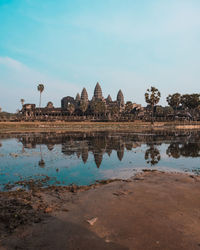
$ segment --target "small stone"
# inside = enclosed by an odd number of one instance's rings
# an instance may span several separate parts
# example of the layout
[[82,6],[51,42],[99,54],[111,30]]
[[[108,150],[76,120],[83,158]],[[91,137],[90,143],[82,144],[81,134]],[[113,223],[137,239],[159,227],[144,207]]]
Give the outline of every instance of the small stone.
[[86,221],[89,223],[92,227],[98,219],[97,217],[91,219]]

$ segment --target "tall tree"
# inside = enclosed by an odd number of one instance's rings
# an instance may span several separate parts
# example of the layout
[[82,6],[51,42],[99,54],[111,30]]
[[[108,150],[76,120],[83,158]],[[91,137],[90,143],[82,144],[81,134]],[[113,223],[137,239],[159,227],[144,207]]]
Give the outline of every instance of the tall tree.
[[37,87],[37,88],[40,93],[39,107],[41,107],[41,95],[44,90],[44,85],[43,84],[39,84]]
[[190,108],[188,109],[193,109],[197,108],[200,104],[200,94],[186,94],[182,96],[181,101],[182,105],[185,107]]
[[157,88],[153,87],[149,88],[151,89],[147,89],[147,92],[145,94],[145,99],[146,103],[150,105],[152,109],[152,122],[153,124],[154,110],[154,106],[159,102],[161,95],[160,91]]
[[184,95],[183,95],[181,99],[181,104],[182,102],[183,107],[187,108],[191,111],[192,115],[191,118],[195,119],[196,114],[195,110],[200,106],[200,94],[186,94]]
[[181,103],[181,94],[177,93],[170,95],[168,95],[168,98],[167,96],[166,100],[169,105],[170,106],[174,109],[177,110],[178,106],[179,107]]
[[168,95],[168,97],[166,99],[167,102],[172,109],[173,107],[174,115],[174,120],[177,112],[177,110],[181,103],[181,98],[182,98],[181,94],[177,93],[170,95]]
[[24,99],[20,99],[21,105],[22,103],[22,109],[25,101]]

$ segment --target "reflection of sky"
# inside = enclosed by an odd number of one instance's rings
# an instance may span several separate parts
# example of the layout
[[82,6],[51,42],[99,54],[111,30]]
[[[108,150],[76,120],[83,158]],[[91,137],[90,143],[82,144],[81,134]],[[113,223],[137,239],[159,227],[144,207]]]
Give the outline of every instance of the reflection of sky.
[[62,153],[61,148],[62,150],[61,144],[54,146],[53,150],[49,151],[46,145],[41,145],[42,157],[45,162],[45,166],[41,167],[37,164],[41,160],[40,147],[38,144],[36,148],[23,150],[22,144],[15,139],[8,139],[6,140],[2,140],[2,147],[0,147],[0,181],[1,185],[8,183],[13,183],[21,179],[32,178],[42,178],[46,175],[55,179],[50,180],[51,185],[55,180],[59,181],[61,185],[74,183],[80,185],[85,185],[93,183],[97,180],[112,178],[127,178],[133,175],[137,171],[145,168],[162,169],[160,170],[190,171],[199,168],[199,158],[183,157],[176,159],[168,156],[166,153],[169,144],[163,144],[155,147],[160,150],[161,160],[155,166],[151,166],[145,161],[144,156],[145,152],[149,147],[144,144],[140,147],[128,152],[125,148],[123,159],[120,161],[117,156],[117,152],[113,150],[111,155],[109,156],[105,152],[100,168],[97,169],[92,152],[89,153],[87,162],[84,164],[81,158],[79,158],[74,154],[69,156]]

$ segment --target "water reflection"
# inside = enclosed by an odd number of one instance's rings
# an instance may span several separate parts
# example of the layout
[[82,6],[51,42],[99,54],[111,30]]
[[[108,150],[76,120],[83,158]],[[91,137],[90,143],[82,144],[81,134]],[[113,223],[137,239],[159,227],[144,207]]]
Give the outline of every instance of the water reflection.
[[146,150],[144,158],[145,158],[146,162],[152,166],[157,164],[160,160],[161,159],[160,152],[158,149],[154,144],[150,144],[148,149]]
[[86,164],[90,153],[92,153],[97,167],[98,169],[100,167],[103,159],[103,155],[106,154],[110,157],[113,151],[116,151],[119,162],[123,160],[125,150],[130,151],[134,149],[142,147],[143,144],[147,145],[147,148],[144,153],[144,158],[147,164],[151,166],[158,164],[161,159],[161,156],[159,148],[162,144],[168,144],[168,148],[166,150],[166,154],[169,156],[177,159],[181,157],[200,157],[200,132],[178,132],[180,133],[169,131],[171,132],[161,132],[154,132],[154,134],[117,133],[106,132],[92,133],[81,133],[59,134],[21,135],[18,140],[23,144],[23,148],[36,148],[36,145],[40,145],[40,154],[41,158],[38,164],[41,168],[45,166],[45,162],[42,151],[41,145],[45,144],[49,151],[53,151],[55,145],[60,144],[61,146],[61,151],[64,155],[69,156],[76,155],[78,159],[81,157],[83,163]]
[[196,142],[187,142],[183,144],[181,143],[177,143],[177,142],[175,143],[171,143],[168,148],[166,152],[169,157],[177,158],[177,159],[181,157],[181,156],[188,157],[200,157],[200,143]]
[[102,180],[113,178],[128,178],[138,171],[146,168],[150,168],[162,170],[189,171],[198,174],[200,171],[199,165],[200,149],[200,132],[196,131],[191,132],[187,131],[176,132],[170,131],[154,131],[150,133],[106,132],[76,133],[47,133],[39,134],[33,133],[17,135],[1,135],[0,140],[1,145],[0,150],[0,189],[8,183],[14,183],[22,179],[33,179],[37,180],[46,176],[50,178],[47,185],[60,183],[60,185],[68,185],[72,183],[79,185],[87,185],[93,183],[97,180]]
[[[43,168],[45,166],[45,162],[43,158],[42,149],[40,144],[40,161],[38,163],[39,166]],[[48,148],[49,150],[49,147]]]

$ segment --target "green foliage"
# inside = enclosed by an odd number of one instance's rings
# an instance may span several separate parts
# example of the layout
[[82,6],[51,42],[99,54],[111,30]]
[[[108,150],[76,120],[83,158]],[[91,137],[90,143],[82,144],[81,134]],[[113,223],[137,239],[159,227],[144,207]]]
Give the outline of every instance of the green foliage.
[[177,93],[171,95],[167,95],[169,96],[166,98],[167,103],[168,101],[169,106],[170,106],[175,109],[176,109],[180,106],[181,102],[181,94]]
[[164,107],[160,106],[156,107],[156,114],[162,116],[166,116],[174,113],[173,108],[169,106]]
[[152,106],[156,106],[154,105],[158,104],[159,100],[160,100],[161,94],[157,88],[153,87],[150,88],[152,89],[147,89],[147,92],[145,94],[145,99],[146,103]]
[[37,88],[40,93],[39,107],[41,107],[41,95],[44,90],[44,85],[43,84],[39,84],[37,87]]
[[43,84],[39,84],[37,87],[38,90],[41,94],[44,90],[44,85]]
[[175,113],[174,112],[172,107],[168,106],[167,106],[165,107],[164,108],[164,114],[165,116],[168,115]]
[[181,102],[183,106],[189,108],[189,109],[193,109],[197,108],[200,104],[200,94],[186,94],[181,97]]

